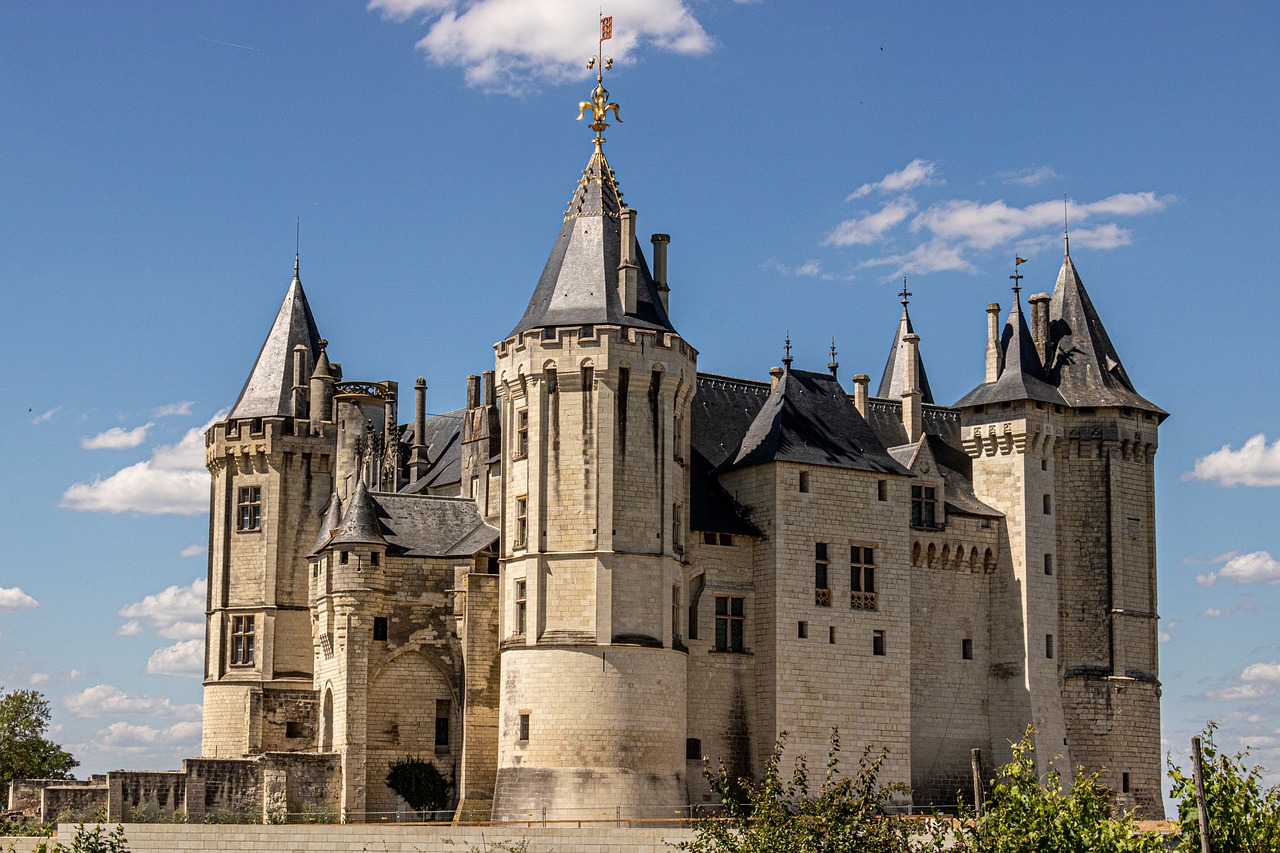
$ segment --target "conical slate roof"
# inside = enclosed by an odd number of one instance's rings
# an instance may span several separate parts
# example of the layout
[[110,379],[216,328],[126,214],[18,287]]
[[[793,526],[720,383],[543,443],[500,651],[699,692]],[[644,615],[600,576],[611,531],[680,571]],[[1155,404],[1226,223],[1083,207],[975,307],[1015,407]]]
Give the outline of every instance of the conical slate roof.
[[[906,305],[904,304],[901,318],[892,344],[879,388],[876,396],[887,399],[900,399],[906,386],[906,353],[907,347],[903,337],[914,332]],[[918,346],[916,350],[918,388],[922,393],[922,402],[929,404],[935,403]]]
[[771,392],[742,439],[739,448],[724,467],[735,468],[777,461],[785,461],[906,475],[910,473],[893,459],[837,380],[829,374],[793,370],[785,373]]
[[1065,400],[1055,387],[1051,385],[1040,361],[1031,333],[1021,309],[1019,295],[1015,294],[1015,300],[1001,338],[1002,361],[1003,367],[996,381],[979,386],[956,403],[955,407],[961,407],[1027,400],[1063,405]]
[[1082,282],[1069,254],[1064,259],[1051,299],[1049,319],[1051,376],[1067,403],[1073,406],[1128,406],[1164,415],[1164,411],[1137,394]]
[[382,532],[382,526],[378,517],[378,507],[362,480],[358,480],[355,491],[347,508],[337,532],[329,543],[331,546],[345,544],[375,544],[385,546],[387,541]]
[[639,266],[637,310],[634,315],[626,315],[618,291],[618,268],[621,257],[621,217],[626,208],[613,171],[606,160],[601,147],[597,145],[578,183],[564,216],[564,222],[524,315],[509,336],[537,328],[605,324],[675,331],[661,303],[658,292],[637,241],[633,252]]
[[292,415],[293,351],[298,344],[305,346],[309,353],[303,376],[308,378],[320,352],[318,331],[300,281],[296,258],[294,277],[247,380],[229,415],[230,419],[282,416]]
[[326,506],[320,529],[313,547],[312,554],[317,554],[328,544],[330,539],[334,536],[341,524],[342,514],[341,500],[335,491]]

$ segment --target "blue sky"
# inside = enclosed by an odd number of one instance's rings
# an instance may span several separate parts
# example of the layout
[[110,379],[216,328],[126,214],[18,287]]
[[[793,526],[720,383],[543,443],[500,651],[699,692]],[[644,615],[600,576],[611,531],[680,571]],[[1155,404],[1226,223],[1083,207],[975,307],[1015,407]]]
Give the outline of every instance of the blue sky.
[[[53,703],[55,732],[89,771],[170,766],[199,751],[199,654],[207,524],[201,428],[234,401],[290,279],[299,218],[302,277],[320,328],[350,379],[428,380],[431,411],[462,404],[466,374],[492,366],[492,345],[520,318],[592,145],[575,107],[589,92],[597,4],[562,0],[413,0],[154,3],[53,2],[0,4],[0,283],[6,318],[0,506],[16,539],[0,553],[0,685],[43,690]],[[1208,718],[1222,721],[1220,743],[1255,746],[1258,760],[1280,771],[1280,651],[1273,619],[1280,601],[1280,454],[1275,370],[1266,359],[1280,296],[1275,287],[1280,12],[1271,4],[984,4],[621,0],[612,4],[615,67],[606,81],[624,121],[609,128],[607,151],[643,233],[671,233],[672,316],[707,370],[763,379],[790,331],[798,367],[822,370],[834,335],[844,376],[880,373],[900,308],[894,295],[908,275],[914,320],[936,397],[951,403],[982,380],[986,303],[1008,305],[1011,258],[1020,253],[1029,292],[1050,290],[1060,264],[1063,198],[1069,199],[1073,258],[1139,391],[1169,411],[1157,457],[1164,732],[1177,755]]]

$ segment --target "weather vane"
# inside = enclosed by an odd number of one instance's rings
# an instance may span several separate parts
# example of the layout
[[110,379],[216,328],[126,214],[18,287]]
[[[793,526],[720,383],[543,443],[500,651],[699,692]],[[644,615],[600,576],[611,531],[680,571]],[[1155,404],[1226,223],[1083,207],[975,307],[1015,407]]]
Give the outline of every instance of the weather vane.
[[1020,272],[1019,268],[1021,264],[1025,263],[1026,259],[1022,258],[1015,254],[1015,273],[1009,277],[1014,281],[1013,290],[1016,297],[1020,292],[1020,282],[1023,277]]
[[619,123],[623,122],[618,113],[618,104],[609,102],[609,92],[603,85],[602,75],[604,70],[611,70],[613,58],[603,56],[603,41],[612,39],[612,16],[606,17],[600,16],[600,32],[597,55],[589,59],[586,67],[597,69],[597,84],[592,93],[591,100],[580,102],[580,112],[577,120],[581,120],[590,108],[594,119],[590,126],[596,133],[596,143],[597,149],[605,141],[601,133],[610,125],[605,120],[607,113],[612,110],[615,120]]
[[913,295],[907,288],[907,279],[905,275],[903,278],[903,288],[899,295],[901,298],[901,302],[905,308],[909,303],[909,298]]

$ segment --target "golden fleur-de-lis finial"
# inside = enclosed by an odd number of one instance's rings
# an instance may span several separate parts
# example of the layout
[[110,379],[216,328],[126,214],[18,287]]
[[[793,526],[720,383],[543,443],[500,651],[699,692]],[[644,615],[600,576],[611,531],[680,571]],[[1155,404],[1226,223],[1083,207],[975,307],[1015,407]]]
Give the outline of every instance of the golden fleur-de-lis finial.
[[612,111],[615,119],[618,123],[622,122],[618,112],[618,103],[609,102],[609,92],[603,85],[603,70],[611,70],[613,57],[604,57],[602,51],[603,41],[612,38],[612,17],[601,17],[601,29],[597,55],[589,59],[586,67],[597,69],[597,83],[589,100],[580,102],[579,122],[590,109],[594,119],[590,126],[596,133],[596,143],[598,147],[604,140],[601,133],[610,125],[605,119],[608,112]]

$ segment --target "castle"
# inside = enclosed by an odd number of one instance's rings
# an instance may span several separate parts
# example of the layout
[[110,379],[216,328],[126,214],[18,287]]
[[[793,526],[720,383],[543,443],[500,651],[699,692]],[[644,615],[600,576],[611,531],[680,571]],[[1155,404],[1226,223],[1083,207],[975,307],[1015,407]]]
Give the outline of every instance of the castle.
[[653,234],[648,260],[603,148],[608,95],[600,79],[588,103],[595,143],[525,312],[496,347],[493,367],[467,379],[466,408],[428,417],[423,379],[417,379],[412,418],[401,424],[397,383],[346,380],[310,312],[297,270],[238,401],[206,435],[212,477],[202,766],[283,756],[253,783],[291,804],[302,795],[289,773],[319,773],[321,795],[349,815],[394,813],[398,799],[385,783],[388,765],[408,754],[432,759],[451,781],[460,817],[656,817],[712,798],[702,772],[704,756],[740,775],[758,774],[783,731],[786,757],[825,755],[832,727],[839,727],[847,761],[867,746],[888,750],[882,778],[910,784],[915,806],[950,805],[969,784],[971,749],[979,747],[988,775],[1030,723],[1041,767],[1097,769],[1119,803],[1161,816],[1153,461],[1165,412],[1136,393],[1068,252],[1052,292],[987,308],[985,376],[954,406],[934,401],[906,300],[875,395],[864,373],[841,385],[834,354],[827,373],[780,367],[758,380],[701,373],[668,299],[667,235]]

